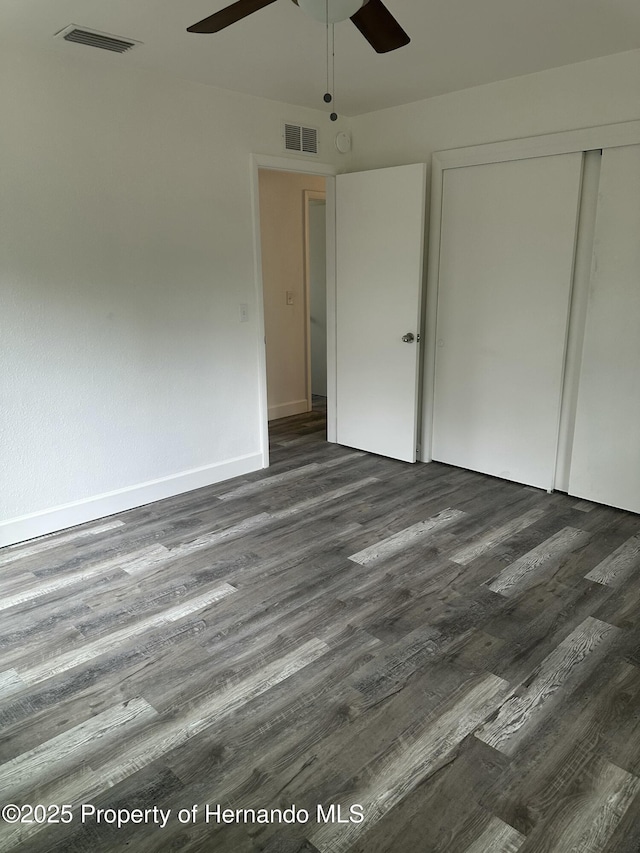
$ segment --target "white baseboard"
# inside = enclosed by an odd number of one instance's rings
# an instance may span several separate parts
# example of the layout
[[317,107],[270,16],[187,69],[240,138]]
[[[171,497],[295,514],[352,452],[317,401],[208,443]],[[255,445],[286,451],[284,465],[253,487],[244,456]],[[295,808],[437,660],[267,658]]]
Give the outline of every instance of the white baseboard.
[[309,409],[308,401],[305,399],[268,407],[268,421],[299,414],[307,412]]
[[0,522],[0,548],[118,513],[166,498],[210,485],[261,469],[263,465],[262,453],[257,453],[183,472],[41,511]]

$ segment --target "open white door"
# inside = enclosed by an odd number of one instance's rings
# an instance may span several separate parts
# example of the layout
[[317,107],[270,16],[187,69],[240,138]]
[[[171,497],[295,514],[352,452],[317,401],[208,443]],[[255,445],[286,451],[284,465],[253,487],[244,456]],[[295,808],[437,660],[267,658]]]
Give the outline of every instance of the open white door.
[[417,433],[420,309],[423,279],[424,231],[426,165],[416,164],[337,176],[336,188],[337,443],[409,462],[415,462]]

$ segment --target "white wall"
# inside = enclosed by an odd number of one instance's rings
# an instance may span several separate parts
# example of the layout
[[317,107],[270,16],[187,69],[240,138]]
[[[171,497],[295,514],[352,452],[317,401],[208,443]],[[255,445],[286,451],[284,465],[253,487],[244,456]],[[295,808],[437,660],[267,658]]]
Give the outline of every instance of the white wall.
[[414,162],[429,162],[431,154],[435,151],[624,121],[640,118],[640,49],[474,88],[406,105],[352,118],[353,148],[351,170],[368,169]]
[[[332,144],[335,125],[323,134],[324,114],[140,72],[128,67],[121,56],[81,60],[2,49],[0,70],[0,546],[261,467],[261,448],[258,304],[255,282],[250,153],[282,155],[281,124],[283,119],[321,126],[321,161],[339,160]],[[249,304],[249,323],[239,323],[239,303]]]

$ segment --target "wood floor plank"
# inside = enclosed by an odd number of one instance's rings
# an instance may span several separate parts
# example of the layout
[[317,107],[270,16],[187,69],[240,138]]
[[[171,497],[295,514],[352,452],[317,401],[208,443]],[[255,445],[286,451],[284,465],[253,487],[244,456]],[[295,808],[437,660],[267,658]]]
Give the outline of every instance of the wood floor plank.
[[584,577],[592,581],[610,586],[616,586],[636,569],[640,567],[640,535],[636,535],[623,544],[588,573]]
[[619,634],[618,629],[589,616],[576,630],[572,632],[542,664],[538,672],[528,679],[522,692],[512,696],[502,705],[495,719],[478,730],[475,737],[509,755],[513,753],[520,743],[537,725],[541,715],[548,712],[548,706],[558,690],[572,680],[583,676],[599,660],[593,653],[599,649],[606,648]]
[[80,647],[44,661],[19,672],[20,677],[26,684],[34,684],[48,679],[111,651],[119,645],[156,627],[174,622],[213,604],[236,592],[235,588],[226,583],[206,593],[177,605],[169,610],[135,623]]
[[[50,853],[55,850],[67,853],[112,853],[119,850],[137,850],[146,849],[140,825],[118,827],[93,821],[82,823],[78,818],[71,823],[51,826],[44,831],[30,836],[24,844],[18,845],[17,850],[27,850],[31,853]],[[150,771],[145,770],[136,775],[134,786],[116,791],[110,789],[100,794],[92,801],[97,808],[127,809],[150,808],[149,804],[163,803],[175,793],[179,798],[184,786],[168,770],[154,768]],[[152,829],[148,839],[157,845],[157,849],[163,847],[164,835],[170,825],[164,830]]]
[[[600,752],[610,761],[630,773],[640,778],[640,713],[640,668],[625,661],[611,665],[611,682],[599,703],[589,703],[598,709],[599,716],[607,722],[602,727],[599,744]],[[586,695],[582,699],[587,708]]]
[[0,673],[0,702],[13,693],[20,691],[25,685],[15,669],[11,669]]
[[572,507],[582,512],[590,512],[598,505],[588,501],[580,500],[573,504],[572,503]]
[[609,838],[607,843],[602,849],[601,853],[636,853],[640,848],[640,796],[636,796],[627,809]]
[[162,564],[171,559],[171,551],[162,545],[156,545],[143,549],[137,554],[133,554],[120,566],[128,575],[135,575],[142,572],[146,572],[150,569]]
[[[322,725],[318,725],[318,714],[313,715],[313,709],[318,707],[318,693],[307,694],[304,677],[297,680],[302,693],[290,710],[295,716],[281,720],[279,711],[274,710],[267,732],[268,749],[261,751],[260,762],[247,764],[231,742],[221,741],[229,751],[216,766],[216,796],[230,802],[250,806],[268,802],[294,801],[305,807],[314,808],[317,804],[334,802],[336,790],[352,793],[353,802],[357,800],[362,769],[397,754],[398,743],[411,744],[436,719],[479,682],[478,675],[431,668],[417,676],[408,677],[403,688],[387,696],[384,684],[382,696],[373,690],[365,696],[354,691],[341,699],[342,680],[337,681],[331,691],[332,700],[328,705],[320,700]],[[265,844],[268,833],[267,828],[255,837],[258,848]],[[420,701],[422,715],[416,718],[415,701]],[[326,658],[322,658],[309,669],[314,671]],[[256,731],[246,746],[247,750],[255,741]],[[259,718],[254,726],[262,728]]]
[[319,641],[310,640],[309,642],[236,685],[234,684],[191,707],[176,720],[152,729],[131,749],[122,754],[117,754],[99,766],[99,770],[108,785],[113,785],[192,738],[224,716],[232,714],[253,698],[285,680],[327,652],[327,645]]
[[106,574],[114,570],[126,570],[126,566],[131,563],[134,569],[149,559],[153,565],[155,557],[158,553],[158,546],[150,546],[143,549],[126,554],[121,554],[78,570],[43,579],[37,579],[33,582],[28,582],[21,590],[5,596],[0,601],[0,612],[37,599]]
[[[503,680],[493,676],[488,676],[431,725],[423,736],[412,743],[399,745],[396,754],[386,759],[383,765],[372,769],[370,777],[358,793],[361,800],[367,803],[370,810],[366,823],[369,827],[379,820],[422,780],[445,763],[467,734],[474,730],[503,701],[508,685]],[[348,850],[362,832],[361,824],[338,825],[328,824],[319,827],[310,834],[310,840],[323,853],[341,853]],[[342,802],[346,812],[351,803]]]
[[[76,772],[58,778],[41,792],[41,796],[47,796],[50,802],[80,803],[89,802],[105,788],[112,787],[202,732],[222,717],[233,713],[254,696],[264,692],[283,681],[326,652],[326,645],[317,641],[311,641],[292,653],[284,657],[257,675],[229,688],[190,708],[176,720],[154,720],[142,732],[133,744],[129,742],[111,745],[111,749],[101,761],[93,760],[90,770],[83,766]],[[43,829],[44,824],[30,824],[27,829],[10,827],[4,835],[0,835],[0,851],[10,850],[16,840],[30,837]]]
[[465,853],[488,853],[518,853],[526,839],[526,837],[513,828],[496,817],[492,817],[489,824],[478,838],[470,846],[466,848]]
[[40,537],[29,542],[9,546],[0,552],[0,566],[45,552],[57,547],[88,537],[101,534],[123,526],[125,522],[118,519],[110,519],[90,527],[83,526],[63,533]]
[[385,559],[398,553],[414,543],[422,540],[433,531],[454,523],[459,519],[464,516],[463,512],[448,508],[431,518],[400,531],[378,543],[349,556],[351,561],[366,565],[376,561]]
[[546,509],[542,507],[537,507],[495,528],[486,531],[483,535],[449,555],[450,560],[465,565],[471,562],[481,555],[490,550],[515,534],[537,522],[545,514]]
[[[492,671],[510,681],[520,681],[523,673],[532,674],[561,642],[587,618],[594,615],[607,599],[608,593],[606,589],[583,581],[582,586],[568,587],[554,579],[543,581],[529,590],[505,600],[505,604],[486,623],[484,627],[489,634],[503,641],[502,654]],[[597,616],[602,621],[611,623],[609,619]]]
[[453,850],[464,850],[479,837],[494,817],[478,804],[485,789],[498,779],[509,760],[473,737],[467,737],[451,762],[416,788],[373,826],[367,829],[351,849],[355,853],[393,853],[404,850],[427,850],[431,853],[448,853]]
[[138,698],[121,704],[97,715],[0,766],[0,798],[4,801],[12,801],[28,794],[30,788],[41,785],[73,768],[78,750],[82,751],[85,760],[89,760],[97,745],[102,749],[107,742],[116,742],[121,739],[123,732],[157,717],[157,711],[144,700]]
[[0,705],[0,761],[10,760],[33,747],[35,731],[39,740],[51,739],[68,726],[70,721],[82,721],[114,706],[143,696],[152,706],[158,697],[165,701],[167,696],[184,695],[181,685],[186,671],[200,673],[203,678],[211,654],[198,648],[197,640],[202,630],[202,623],[195,621],[174,626],[172,634],[163,636],[164,644],[153,642],[153,648],[142,644],[112,653],[90,662],[89,666],[76,668],[39,684],[25,687]]
[[273,512],[262,512],[256,515],[246,518],[234,525],[212,532],[172,549],[172,555],[177,556],[182,556],[203,548],[208,548],[224,540],[241,536],[273,523],[311,510],[357,491],[362,488],[378,480],[374,477],[369,477],[340,487]]
[[614,764],[627,752],[609,739],[609,733],[624,729],[625,721],[632,721],[635,696],[640,686],[633,668],[622,661],[605,657],[586,679],[563,691],[553,713],[546,716],[536,729],[535,736],[521,743],[520,747],[511,757],[503,772],[483,794],[482,804],[494,814],[527,836],[538,826],[548,821],[556,810],[563,811],[570,810],[585,788],[589,789],[592,769],[600,759]]
[[[343,640],[337,642],[322,656],[308,665],[301,674],[272,688],[269,692],[255,696],[251,701],[251,713],[238,720],[227,716],[205,731],[194,743],[167,756],[167,764],[185,784],[196,784],[207,775],[208,769],[215,764],[216,776],[211,788],[211,797],[249,804],[244,798],[249,790],[258,799],[258,804],[273,801],[298,773],[295,768],[312,766],[316,750],[328,740],[348,731],[351,725],[380,703],[365,700],[350,687],[351,680],[372,657],[372,649],[376,647],[366,635],[347,632]],[[322,702],[330,690],[331,701]]]
[[8,571],[5,567],[0,578],[0,598],[4,598],[22,590],[26,587],[37,584],[37,576],[31,572],[25,571],[16,572]]
[[565,528],[545,541],[503,570],[489,586],[492,591],[506,596],[511,595],[533,583],[539,572],[552,561],[560,557],[588,540],[588,536],[584,531],[572,528]]
[[601,759],[596,763],[589,775],[589,784],[574,800],[570,809],[564,808],[550,815],[546,821],[534,829],[521,849],[522,853],[539,853],[552,849],[566,851],[570,853],[601,853],[635,797],[640,793],[640,779]]
[[304,479],[312,474],[338,466],[344,465],[344,463],[365,456],[361,451],[354,451],[335,458],[319,462],[314,462],[293,468],[281,473],[249,482],[216,496],[220,500],[227,500],[241,498],[290,481]]

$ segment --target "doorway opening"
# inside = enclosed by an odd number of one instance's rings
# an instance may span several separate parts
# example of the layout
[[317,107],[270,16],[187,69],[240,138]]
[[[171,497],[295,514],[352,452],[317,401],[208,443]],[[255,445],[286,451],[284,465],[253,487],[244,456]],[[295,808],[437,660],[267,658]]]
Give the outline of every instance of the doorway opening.
[[315,435],[322,428],[322,438],[326,438],[327,383],[327,352],[326,181],[325,176],[264,168],[258,168],[258,175],[261,263],[265,332],[267,403],[270,443],[287,425],[282,419],[300,419]]

